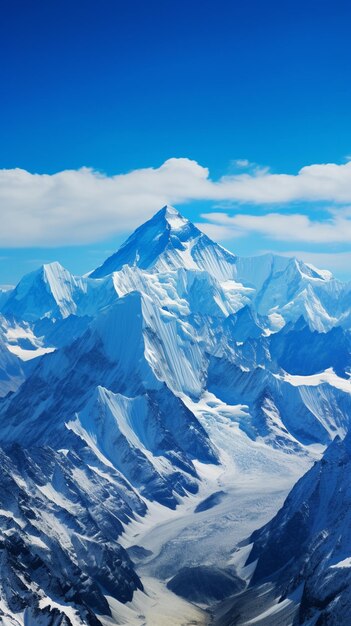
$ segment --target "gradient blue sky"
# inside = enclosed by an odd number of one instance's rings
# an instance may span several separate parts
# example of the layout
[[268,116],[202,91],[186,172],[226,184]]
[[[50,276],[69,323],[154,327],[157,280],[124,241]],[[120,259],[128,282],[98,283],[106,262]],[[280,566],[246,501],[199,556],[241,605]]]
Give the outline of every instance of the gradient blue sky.
[[[338,276],[350,279],[351,169],[343,169],[351,152],[351,49],[350,44],[351,6],[349,2],[316,0],[250,1],[217,0],[137,1],[104,0],[96,1],[13,0],[2,3],[0,25],[0,169],[22,168],[31,174],[46,175],[92,167],[91,177],[101,178],[106,190],[114,175],[142,170],[152,181],[145,186],[138,177],[128,181],[128,202],[113,189],[111,198],[91,187],[63,175],[59,188],[44,177],[34,178],[34,190],[22,173],[11,180],[11,194],[7,178],[0,179],[3,231],[0,252],[0,283],[12,283],[44,261],[58,260],[74,273],[83,273],[99,264],[124,238],[135,225],[160,208],[147,194],[150,186],[161,184],[152,177],[168,159],[185,158],[184,171],[192,181],[184,192],[167,194],[164,172],[161,191],[156,190],[154,201],[171,200],[183,213],[195,221],[207,223],[207,231],[239,254],[254,254],[266,250],[297,253],[303,258],[332,268]],[[92,202],[96,194],[96,213],[106,225],[99,229],[91,216],[84,217],[87,187]],[[204,190],[205,167],[209,170],[207,182],[224,184],[229,176],[236,186],[218,194],[215,188]],[[335,163],[334,170],[308,170],[308,185],[297,174],[305,165]],[[285,186],[277,198],[265,190],[256,192],[257,178],[264,179],[264,185]],[[39,236],[35,233],[39,219],[45,222],[59,193],[62,199]],[[174,186],[183,185],[177,161],[171,161],[170,169]],[[331,187],[319,194],[320,178],[333,178]],[[141,207],[140,195],[145,194],[145,211]],[[28,229],[28,240],[17,232]],[[303,227],[312,237],[300,235]],[[192,160],[204,169],[197,172]],[[253,224],[252,215],[263,219]],[[276,179],[275,174],[292,176]]]

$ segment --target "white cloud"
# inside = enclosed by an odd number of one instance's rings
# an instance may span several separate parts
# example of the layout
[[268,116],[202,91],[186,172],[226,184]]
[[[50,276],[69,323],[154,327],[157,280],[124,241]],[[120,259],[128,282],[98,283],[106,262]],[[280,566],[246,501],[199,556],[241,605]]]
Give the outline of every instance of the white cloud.
[[222,224],[207,222],[200,222],[195,224],[199,229],[212,239],[216,241],[222,241],[231,240],[238,237],[243,236],[246,234],[244,231],[239,231],[235,229]]
[[152,168],[136,170],[126,174],[108,177],[87,168],[63,171],[53,175],[37,175],[20,169],[8,170],[0,170],[0,196],[1,216],[0,245],[5,246],[61,245],[92,242],[120,232],[124,232],[138,225],[166,203],[182,203],[188,198],[196,197],[208,178],[208,170],[187,159],[170,159],[157,169]]
[[252,233],[260,234],[268,238],[280,241],[295,241],[313,243],[351,243],[351,220],[343,210],[339,213],[333,211],[332,215],[324,221],[311,220],[308,216],[301,214],[292,214],[270,213],[262,215],[240,214],[232,216],[222,213],[205,213],[201,217],[207,220],[206,228],[219,228],[218,233],[222,232],[220,239],[227,240]]
[[240,168],[246,168],[250,167],[251,163],[248,159],[236,159],[232,161],[232,165],[237,167]]
[[318,164],[303,167],[297,175],[285,174],[273,174],[266,169],[257,169],[253,172],[222,177],[215,185],[217,189],[218,199],[257,203],[286,203],[296,201],[321,201],[345,203],[351,201],[351,161],[341,165],[333,164]]
[[[158,168],[139,169],[123,175],[107,176],[89,169],[68,170],[52,175],[37,175],[20,169],[0,170],[0,197],[1,215],[0,246],[62,245],[92,242],[133,228],[166,203],[178,205],[193,200],[244,202],[260,205],[298,201],[314,202],[351,203],[351,162],[342,165],[332,164],[309,165],[303,168],[296,175],[271,173],[265,168],[223,177],[216,181],[211,180],[208,169],[191,160],[171,158]],[[346,234],[342,234],[344,227],[350,239],[350,224],[346,214],[339,218],[333,215],[330,222],[313,223],[304,216],[282,216],[276,213],[258,217],[238,215],[232,224],[212,220],[212,225],[205,228],[214,230],[214,223],[224,239],[229,226],[238,235],[248,231],[262,232],[268,236],[287,237],[290,232],[301,233],[304,229],[307,235],[300,234],[299,240],[327,241],[330,234],[334,237],[333,241],[345,240]]]

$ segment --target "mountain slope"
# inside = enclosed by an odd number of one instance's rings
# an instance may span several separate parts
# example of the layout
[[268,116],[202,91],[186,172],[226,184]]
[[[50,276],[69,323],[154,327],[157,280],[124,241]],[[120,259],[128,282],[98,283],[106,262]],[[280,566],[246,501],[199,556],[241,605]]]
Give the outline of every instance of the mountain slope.
[[135,589],[141,589],[142,585],[127,554],[117,542],[122,530],[122,523],[134,518],[134,512],[145,514],[145,505],[132,493],[128,493],[128,486],[116,472],[105,470],[103,474],[92,457],[90,469],[88,463],[84,466],[76,451],[55,451],[49,447],[24,447],[16,444],[0,448],[1,485],[0,506],[1,529],[0,534],[0,576],[1,610],[13,618],[13,624],[32,623],[51,626],[55,624],[101,626],[97,614],[109,614],[110,610],[105,597],[106,592],[122,602],[131,600]]
[[[212,449],[205,431],[183,404],[155,374],[152,366],[157,349],[159,354],[155,367],[159,374],[165,373],[164,380],[175,385],[180,384],[184,373],[178,362],[171,362],[175,355],[173,327],[168,320],[164,323],[155,316],[149,302],[144,316],[140,295],[132,293],[117,301],[115,305],[98,316],[86,333],[69,347],[58,350],[42,359],[16,394],[3,403],[0,436],[2,441],[17,441],[28,445],[39,444],[71,448],[72,431],[87,443],[92,444],[73,425],[77,414],[82,429],[90,431],[96,415],[101,414],[102,428],[115,429],[114,452],[110,451],[107,457],[120,454],[125,458],[124,471],[134,465],[140,471],[148,466],[155,481],[155,490],[150,475],[143,486],[149,498],[162,500],[174,507],[177,501],[171,490],[183,493],[184,487],[192,491],[197,488],[193,478],[196,474],[190,459],[197,458],[205,462],[216,462],[216,454]],[[120,420],[131,419],[135,403],[142,405],[134,429],[143,428],[142,421],[150,431],[148,441],[145,433],[143,442],[126,438]],[[147,314],[160,323],[158,334],[147,325]],[[97,439],[93,444],[101,448],[102,442],[96,421],[93,429]],[[146,446],[153,457],[151,465],[139,448]],[[186,374],[190,369],[185,351],[183,362]],[[33,394],[35,389],[35,411],[28,400]],[[169,360],[160,368],[159,364],[164,355]],[[162,343],[162,323],[169,335],[164,335]],[[158,337],[156,345],[150,343],[154,335]],[[163,464],[161,474],[157,456]],[[127,411],[127,417],[122,417],[121,412]],[[118,465],[116,455],[114,466]],[[139,480],[137,471],[134,477]],[[173,420],[168,418],[173,413]]]
[[256,584],[267,579],[279,585],[285,595],[292,595],[295,589],[302,587],[300,594],[300,606],[296,624],[334,625],[347,623],[351,608],[351,560],[350,556],[351,544],[351,521],[350,517],[351,491],[350,475],[351,465],[351,439],[349,434],[343,441],[336,439],[330,446],[323,457],[297,484],[289,495],[283,507],[270,523],[252,536],[253,544],[249,562],[257,561],[252,583]]
[[0,319],[0,397],[4,397],[10,392],[15,391],[21,384],[24,380],[25,376],[20,359],[9,349],[9,345],[7,339],[6,332],[4,328],[4,321]]

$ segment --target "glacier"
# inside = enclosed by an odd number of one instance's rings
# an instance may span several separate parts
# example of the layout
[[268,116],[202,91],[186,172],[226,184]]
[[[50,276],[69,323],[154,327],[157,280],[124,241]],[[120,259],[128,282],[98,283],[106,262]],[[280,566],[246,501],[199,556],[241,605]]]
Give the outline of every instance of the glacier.
[[[222,624],[266,623],[275,614],[278,624],[313,624],[325,614],[328,624],[338,623],[349,597],[339,587],[339,570],[347,571],[349,555],[342,545],[334,560],[329,553],[339,540],[348,544],[345,527],[334,532],[347,500],[347,470],[339,469],[338,458],[348,467],[351,402],[351,286],[335,279],[331,274],[294,259],[268,254],[252,258],[238,257],[211,240],[175,209],[166,205],[138,229],[101,266],[78,278],[57,263],[48,264],[23,277],[17,286],[0,294],[0,539],[1,543],[0,618],[6,626],[63,626],[129,624],[207,624],[212,616]],[[295,520],[307,508],[311,512],[303,530]],[[305,564],[322,557],[323,564],[317,572]],[[230,596],[236,591],[235,601],[218,593],[222,581]],[[328,477],[333,474],[342,491],[328,487]],[[320,483],[330,500],[313,496]],[[298,543],[300,551],[292,567],[290,550]],[[191,598],[183,595],[189,579],[194,581]],[[265,597],[259,613],[257,599],[263,587]],[[331,507],[336,515],[328,519],[321,512]],[[239,606],[247,622],[234,616]]]

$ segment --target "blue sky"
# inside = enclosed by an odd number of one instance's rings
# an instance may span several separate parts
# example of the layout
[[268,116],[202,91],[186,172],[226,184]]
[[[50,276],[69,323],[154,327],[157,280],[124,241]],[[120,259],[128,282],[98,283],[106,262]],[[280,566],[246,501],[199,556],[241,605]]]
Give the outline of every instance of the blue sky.
[[43,262],[57,260],[78,274],[98,265],[134,227],[160,208],[163,199],[172,203],[230,249],[246,255],[268,250],[297,254],[306,260],[329,267],[341,278],[351,278],[351,169],[346,165],[351,151],[350,99],[351,94],[349,33],[351,10],[349,2],[314,0],[259,1],[148,1],[90,0],[71,2],[13,0],[3,4],[0,25],[0,139],[0,193],[3,233],[0,237],[0,283],[11,283]]

